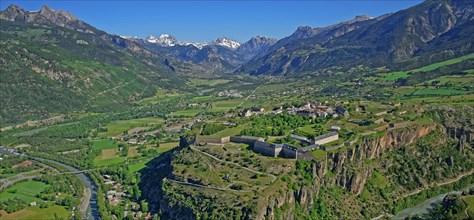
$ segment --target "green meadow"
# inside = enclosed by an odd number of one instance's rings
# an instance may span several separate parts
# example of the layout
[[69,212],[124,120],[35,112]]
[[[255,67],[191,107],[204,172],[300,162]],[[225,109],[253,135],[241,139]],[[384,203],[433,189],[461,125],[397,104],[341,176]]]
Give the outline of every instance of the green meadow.
[[193,79],[189,79],[190,84],[196,86],[210,86],[210,87],[222,84],[225,84],[231,81],[232,80],[222,79],[207,79],[191,78]]
[[109,149],[118,148],[118,144],[115,141],[104,139],[100,140],[94,140],[90,141],[92,142],[93,149],[98,150]]
[[158,125],[163,123],[163,119],[159,118],[143,118],[139,119],[123,120],[111,123],[104,127],[108,130],[106,132],[102,132],[97,135],[100,137],[110,137],[119,135],[123,133],[124,132],[136,127],[142,127]]
[[40,199],[35,197],[35,195],[41,193],[48,185],[42,182],[38,181],[30,180],[32,181],[21,182],[16,184],[11,187],[7,188],[7,190],[1,193],[0,196],[0,201],[4,201],[10,199],[17,198],[23,200],[28,203],[30,203],[36,201],[38,202],[43,200]]

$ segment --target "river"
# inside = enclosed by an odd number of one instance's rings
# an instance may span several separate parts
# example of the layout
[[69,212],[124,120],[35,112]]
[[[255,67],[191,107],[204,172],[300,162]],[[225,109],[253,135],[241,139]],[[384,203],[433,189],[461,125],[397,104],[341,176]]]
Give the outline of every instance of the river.
[[[97,197],[97,189],[94,183],[90,178],[89,176],[84,173],[79,173],[77,174],[76,174],[82,182],[85,188],[85,192],[84,197],[85,198],[89,197],[89,200],[81,201],[81,204],[85,204],[87,206],[87,210],[84,212],[86,213],[84,217],[88,220],[96,220],[100,219],[98,212]],[[68,169],[73,172],[79,172],[80,170],[71,166],[55,161],[47,159],[34,157],[35,160],[42,161],[47,161],[59,165]],[[90,191],[90,196],[85,194],[88,194]]]

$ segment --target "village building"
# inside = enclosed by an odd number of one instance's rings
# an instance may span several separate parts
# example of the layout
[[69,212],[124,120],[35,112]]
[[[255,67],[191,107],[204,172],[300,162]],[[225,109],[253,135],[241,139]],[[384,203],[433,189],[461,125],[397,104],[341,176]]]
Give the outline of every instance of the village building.
[[331,131],[335,131],[336,132],[341,130],[342,129],[338,126],[331,126],[330,129]]
[[266,110],[264,108],[254,107],[253,107],[250,109],[254,112],[258,112],[262,113]]
[[340,106],[337,106],[336,108],[336,112],[341,115],[345,116],[349,116],[349,112],[344,108]]
[[303,110],[298,110],[296,113],[297,115],[302,116],[306,116],[315,118],[316,116],[315,112],[313,110],[305,109],[301,109]]
[[320,105],[316,107],[318,109],[322,111],[326,111],[325,112],[329,110],[329,109],[333,110],[331,108],[327,106]]
[[126,143],[133,145],[139,144],[138,143],[137,139],[131,139]]
[[301,109],[311,109],[311,103],[309,102],[307,102],[303,104],[300,108]]
[[244,117],[248,117],[252,116],[252,111],[248,110],[250,109],[246,109],[244,110],[239,114]]
[[339,136],[337,132],[332,132],[325,134],[314,138],[313,144],[317,145],[321,145],[334,141],[338,140]]
[[328,113],[326,112],[318,112],[318,116],[322,118],[326,118],[328,115]]

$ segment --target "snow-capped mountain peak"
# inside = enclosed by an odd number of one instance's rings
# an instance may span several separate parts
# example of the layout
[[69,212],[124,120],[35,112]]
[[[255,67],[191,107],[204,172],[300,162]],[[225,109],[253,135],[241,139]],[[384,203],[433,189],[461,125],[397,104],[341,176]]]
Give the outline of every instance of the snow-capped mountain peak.
[[146,38],[145,41],[149,43],[157,44],[163,47],[171,47],[180,45],[181,46],[187,46],[191,45],[196,47],[200,49],[208,45],[214,45],[226,47],[233,49],[237,49],[241,44],[238,42],[225,37],[219,38],[209,43],[201,42],[182,41],[178,41],[174,36],[167,34],[162,34],[158,37],[151,35]]
[[208,44],[204,42],[196,42],[178,41],[174,36],[167,34],[162,34],[158,37],[151,35],[146,38],[146,42],[150,43],[157,44],[164,47],[171,47],[179,45],[184,46],[192,45],[200,49]]
[[181,45],[186,46],[191,45],[199,49],[202,49],[203,47],[208,45],[208,43],[204,42],[193,42],[183,41],[179,41],[178,44]]
[[215,40],[210,43],[212,45],[217,45],[227,47],[234,49],[238,48],[240,45],[240,43],[234,40],[228,39],[230,38],[223,37]]
[[168,47],[175,46],[178,42],[174,36],[167,34],[161,34],[158,38],[152,35],[148,36],[146,39],[147,42],[152,43],[158,44],[162,46]]

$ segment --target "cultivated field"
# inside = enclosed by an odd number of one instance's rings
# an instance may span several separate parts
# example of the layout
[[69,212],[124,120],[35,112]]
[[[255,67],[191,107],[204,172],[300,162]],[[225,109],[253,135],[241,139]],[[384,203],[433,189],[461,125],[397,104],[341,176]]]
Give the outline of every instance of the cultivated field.
[[143,118],[139,119],[123,120],[111,123],[104,127],[108,130],[106,132],[102,132],[97,135],[100,137],[110,137],[119,135],[126,131],[128,131],[131,129],[138,127],[142,127],[158,125],[163,123],[163,119],[159,118]]

